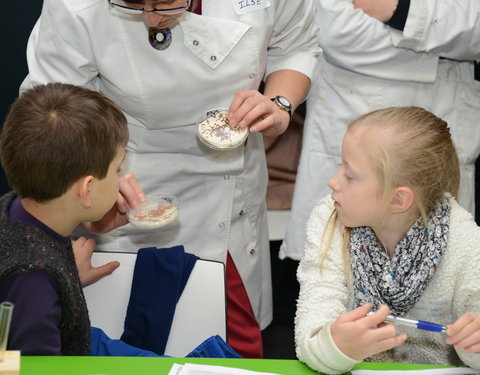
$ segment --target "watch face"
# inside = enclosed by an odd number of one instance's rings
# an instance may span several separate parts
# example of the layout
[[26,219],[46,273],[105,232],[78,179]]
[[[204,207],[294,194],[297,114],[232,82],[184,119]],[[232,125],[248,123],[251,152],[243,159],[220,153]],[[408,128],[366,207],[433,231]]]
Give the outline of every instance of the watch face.
[[289,101],[285,97],[281,96],[277,96],[277,101],[283,106],[287,108],[291,108],[291,105]]

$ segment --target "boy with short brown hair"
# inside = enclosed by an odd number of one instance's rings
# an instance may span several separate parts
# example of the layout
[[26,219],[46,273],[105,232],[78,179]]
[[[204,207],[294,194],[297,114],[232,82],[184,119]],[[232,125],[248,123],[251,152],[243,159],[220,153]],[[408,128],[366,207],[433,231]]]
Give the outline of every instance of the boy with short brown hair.
[[128,129],[125,117],[113,102],[96,92],[68,84],[54,83],[35,87],[25,92],[14,102],[6,119],[0,138],[0,159],[10,185],[15,190],[0,197],[0,300],[8,300],[16,304],[12,318],[9,348],[22,350],[24,355],[90,355],[90,322],[69,236],[75,227],[82,223],[99,221],[108,212],[112,210],[119,195],[119,170],[123,160],[128,139]]

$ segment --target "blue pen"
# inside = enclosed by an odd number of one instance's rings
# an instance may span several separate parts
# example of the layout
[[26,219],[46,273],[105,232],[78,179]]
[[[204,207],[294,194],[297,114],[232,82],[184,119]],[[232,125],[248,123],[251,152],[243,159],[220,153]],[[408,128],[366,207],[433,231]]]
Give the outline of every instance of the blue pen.
[[[446,333],[447,329],[444,326],[437,324],[420,320],[415,320],[403,318],[392,315],[388,315],[385,319],[384,322],[396,325],[401,325],[415,328],[428,331]],[[373,312],[369,312],[368,315],[374,314]]]

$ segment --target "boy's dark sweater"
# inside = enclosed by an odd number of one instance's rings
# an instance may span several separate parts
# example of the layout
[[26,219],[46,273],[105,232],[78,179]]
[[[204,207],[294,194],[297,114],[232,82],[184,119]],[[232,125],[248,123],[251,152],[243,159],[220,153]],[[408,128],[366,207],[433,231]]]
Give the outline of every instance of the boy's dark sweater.
[[9,348],[22,350],[22,354],[37,355],[90,355],[90,326],[88,314],[73,255],[70,240],[57,234],[25,211],[15,193],[9,193],[0,198],[0,300],[7,299],[16,304],[12,318]]

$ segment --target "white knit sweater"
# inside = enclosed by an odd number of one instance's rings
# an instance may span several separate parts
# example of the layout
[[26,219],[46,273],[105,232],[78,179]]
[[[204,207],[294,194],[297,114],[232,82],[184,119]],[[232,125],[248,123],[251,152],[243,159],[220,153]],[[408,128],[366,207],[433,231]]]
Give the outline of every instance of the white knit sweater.
[[[354,308],[351,281],[353,277],[349,267],[346,275],[342,253],[342,225],[337,223],[328,255],[323,264],[323,273],[319,267],[319,255],[320,243],[324,227],[334,207],[330,197],[324,197],[313,210],[309,219],[306,230],[305,254],[299,265],[297,275],[300,285],[300,290],[295,321],[295,330],[296,350],[298,358],[315,370],[329,374],[339,374],[348,371],[358,362],[342,353],[335,344],[330,333],[330,326],[341,314]],[[452,324],[464,313],[470,311],[480,314],[480,231],[470,214],[451,199],[452,205],[449,232],[448,246],[434,275],[420,298],[404,317],[408,318],[429,321],[444,325]],[[395,349],[381,353],[367,359],[369,361],[419,363],[445,365],[467,365],[480,370],[480,354],[470,354],[446,344],[444,334],[423,331],[411,328],[397,327],[397,333],[404,332],[408,335],[407,341]]]

